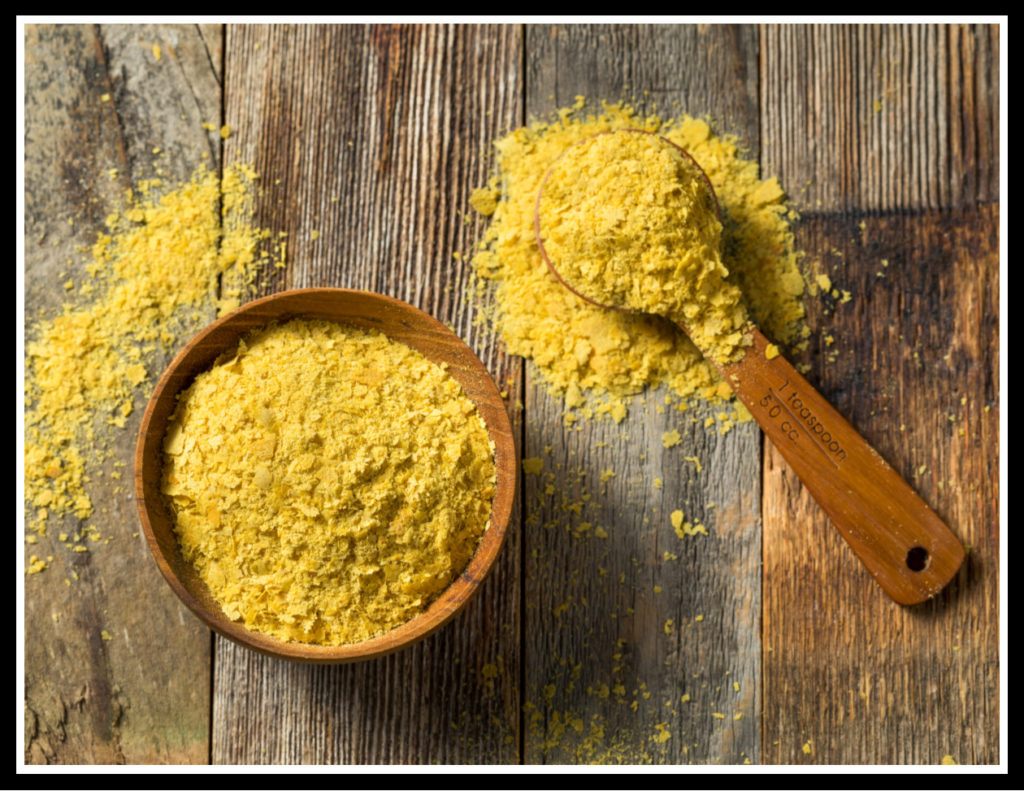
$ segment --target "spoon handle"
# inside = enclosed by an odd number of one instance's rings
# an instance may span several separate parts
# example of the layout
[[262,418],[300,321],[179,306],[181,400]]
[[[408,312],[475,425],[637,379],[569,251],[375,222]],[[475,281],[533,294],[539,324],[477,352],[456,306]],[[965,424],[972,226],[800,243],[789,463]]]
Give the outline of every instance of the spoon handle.
[[767,340],[760,331],[753,330],[754,343],[742,361],[720,366],[727,381],[885,592],[898,603],[908,605],[922,602],[938,594],[957,572],[965,557],[964,547],[948,527],[884,459],[782,356],[766,357]]

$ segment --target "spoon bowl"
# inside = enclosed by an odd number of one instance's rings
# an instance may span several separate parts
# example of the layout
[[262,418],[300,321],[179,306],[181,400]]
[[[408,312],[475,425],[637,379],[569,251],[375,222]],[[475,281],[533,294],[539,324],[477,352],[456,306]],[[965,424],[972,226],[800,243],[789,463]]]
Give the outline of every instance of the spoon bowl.
[[711,196],[713,204],[721,222],[721,207],[710,179],[689,152],[670,140],[652,131],[632,128],[619,130],[608,130],[585,137],[558,156],[552,163],[542,180],[535,203],[534,220],[535,235],[541,255],[549,270],[561,284],[578,297],[591,304],[601,308],[635,312],[631,307],[603,303],[585,294],[578,284],[573,284],[563,276],[549,258],[541,233],[541,202],[545,187],[559,161],[570,151],[577,147],[584,145],[601,136],[624,133],[650,135],[656,137],[682,154],[694,167],[704,182]]
[[[935,597],[955,576],[965,557],[964,547],[948,527],[865,439],[808,383],[751,322],[743,331],[749,345],[737,360],[719,363],[698,340],[702,335],[676,322],[716,367],[827,514],[869,572],[894,601],[909,606]],[[559,160],[555,161],[542,180],[535,206],[534,224],[537,243],[545,263],[559,281],[582,299],[600,307],[629,310],[627,306],[603,304],[585,293],[587,288],[565,276],[547,254],[542,233],[541,203],[545,187]],[[721,219],[721,211],[710,180],[690,154],[668,139],[645,130],[628,129],[603,132],[598,134],[651,134],[682,152],[701,173]],[[581,140],[577,145],[585,145],[597,135]]]

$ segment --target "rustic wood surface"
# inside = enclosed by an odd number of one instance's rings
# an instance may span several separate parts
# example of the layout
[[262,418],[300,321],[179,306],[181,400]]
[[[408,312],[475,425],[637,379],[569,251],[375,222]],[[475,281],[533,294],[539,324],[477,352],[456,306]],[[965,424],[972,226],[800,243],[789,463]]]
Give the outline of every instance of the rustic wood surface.
[[[582,421],[566,429],[562,401],[549,395],[535,370],[528,370],[524,456],[544,458],[544,475],[524,477],[524,659],[526,712],[524,761],[531,763],[585,761],[739,763],[760,760],[760,433],[752,423],[723,435],[703,427],[710,410],[657,410],[667,392],[659,389],[638,399],[623,422]],[[757,31],[752,27],[535,27],[526,31],[527,113],[539,116],[572,103],[577,94],[596,100],[638,94],[642,109],[672,112],[677,103],[691,114],[728,118],[729,128],[756,151],[758,136],[756,109]],[[706,525],[713,537],[677,538],[668,516],[676,509]],[[666,451],[661,435],[678,428],[682,443]],[[673,736],[658,742],[659,723]],[[578,515],[571,506],[590,496]],[[608,538],[595,538],[596,527],[604,528]]]
[[[90,492],[98,512],[90,522],[99,528],[103,540],[85,553],[70,553],[56,538],[61,530],[73,536],[82,525],[71,516],[27,549],[27,554],[55,557],[47,572],[26,579],[25,616],[25,761],[32,763],[195,763],[209,760],[210,632],[183,609],[159,575],[141,535],[130,485],[131,450],[145,400],[139,393],[129,427],[117,439],[102,478],[94,474]],[[215,164],[219,158],[218,138],[203,131],[200,123],[220,116],[219,83],[207,46],[211,31],[189,26],[41,26],[27,27],[25,77],[26,318],[31,326],[40,309],[54,316],[64,298],[61,273],[81,274],[79,246],[92,244],[108,213],[120,205],[121,193],[138,179],[154,177],[153,147],[171,153],[158,162],[171,180],[187,180],[204,151]],[[157,65],[151,47],[159,40],[166,55]],[[156,360],[156,372],[170,360]],[[116,471],[115,460],[128,466]]]
[[762,32],[764,171],[779,174],[782,183],[807,186],[798,239],[811,267],[854,295],[852,302],[810,301],[810,323],[819,329],[808,378],[895,467],[970,549],[956,582],[932,602],[903,609],[872,590],[872,582],[774,449],[766,447],[764,481],[764,627],[765,761],[776,763],[936,763],[947,753],[960,763],[998,762],[998,566],[997,353],[998,282],[997,31],[989,27],[850,27],[768,28]]
[[[226,147],[226,161],[252,162],[267,178],[267,200],[256,209],[260,225],[288,232],[290,265],[267,285],[268,292],[292,287],[333,286],[374,290],[408,301],[450,325],[473,347],[502,388],[509,388],[514,431],[521,434],[521,414],[512,408],[520,396],[522,361],[507,356],[487,328],[474,326],[475,310],[466,298],[470,273],[452,255],[469,251],[484,227],[480,221],[462,222],[470,191],[486,180],[490,165],[483,155],[501,131],[516,126],[521,118],[520,73],[521,45],[518,28],[242,26],[227,29],[227,119],[259,119],[258,123],[241,123]],[[520,519],[515,515],[500,559],[475,600],[444,629],[407,651],[352,666],[299,668],[284,661],[257,656],[218,637],[214,650],[213,762],[318,762],[517,763],[519,751],[520,657]],[[485,665],[498,668],[497,676],[484,675]],[[315,243],[309,236],[314,227],[322,233]]]
[[[93,497],[109,509],[96,523],[113,541],[75,558],[45,536],[25,553],[56,556],[51,568],[26,580],[25,762],[30,763],[543,763],[593,761],[696,763],[936,763],[948,753],[961,763],[998,763],[998,28],[987,26],[46,26],[26,30],[26,323],[61,306],[60,277],[134,179],[153,174],[149,150],[159,145],[170,179],[186,179],[206,151],[213,163],[250,162],[263,176],[256,222],[288,236],[287,266],[266,274],[258,294],[314,285],[366,288],[406,300],[448,324],[475,349],[503,390],[524,457],[544,458],[543,473],[525,476],[506,545],[483,591],[451,624],[407,651],[352,666],[307,666],[255,654],[207,631],[171,594],[142,541],[129,486],[93,480]],[[491,173],[490,143],[528,118],[571,103],[579,93],[593,100],[635,96],[642,108],[711,116],[718,130],[735,133],[798,203],[804,266],[854,294],[850,302],[808,297],[813,336],[807,377],[913,486],[969,547],[968,560],[952,587],[931,603],[904,609],[884,596],[782,459],[751,423],[723,435],[702,429],[704,412],[659,412],[662,391],[636,398],[624,422],[564,426],[562,406],[478,319],[464,260],[486,225],[468,209],[467,195]],[[678,540],[667,519],[677,507],[707,525],[710,535]],[[130,461],[142,397],[117,452]],[[660,435],[678,427],[683,444],[665,451]],[[201,123],[231,124],[226,143]]]

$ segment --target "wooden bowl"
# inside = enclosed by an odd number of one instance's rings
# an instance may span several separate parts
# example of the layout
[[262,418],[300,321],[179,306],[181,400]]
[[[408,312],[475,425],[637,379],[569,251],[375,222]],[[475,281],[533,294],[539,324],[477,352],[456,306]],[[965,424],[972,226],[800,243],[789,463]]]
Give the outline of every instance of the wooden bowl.
[[[509,417],[494,381],[474,353],[462,340],[433,317],[397,299],[370,292],[336,288],[315,288],[289,291],[256,300],[215,321],[196,336],[178,354],[158,382],[143,417],[135,454],[135,489],[143,529],[160,571],[177,595],[201,620],[225,637],[264,654],[308,663],[341,663],[383,656],[419,641],[445,624],[466,604],[492,566],[506,536],[517,479],[515,447]],[[353,644],[326,646],[284,641],[250,629],[227,617],[191,564],[182,558],[168,505],[160,491],[163,438],[178,395],[223,352],[235,346],[245,333],[274,321],[297,317],[329,320],[358,327],[375,329],[413,348],[435,363],[448,363],[448,372],[477,406],[495,447],[496,483],[490,523],[466,569],[422,614],[381,636]]]

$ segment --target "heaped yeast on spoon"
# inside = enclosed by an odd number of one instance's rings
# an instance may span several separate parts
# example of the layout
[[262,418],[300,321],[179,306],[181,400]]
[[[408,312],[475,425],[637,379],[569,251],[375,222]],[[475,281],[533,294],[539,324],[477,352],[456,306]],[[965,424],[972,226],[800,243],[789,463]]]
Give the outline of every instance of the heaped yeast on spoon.
[[662,315],[678,324],[722,374],[887,594],[901,604],[915,604],[935,596],[954,576],[965,558],[963,547],[950,530],[898,474],[792,366],[749,320],[738,288],[730,282],[720,256],[722,225],[714,190],[700,166],[685,151],[664,138],[643,130],[627,129],[590,136],[565,151],[546,174],[536,199],[535,228],[540,253],[555,276],[580,297],[601,306]]

